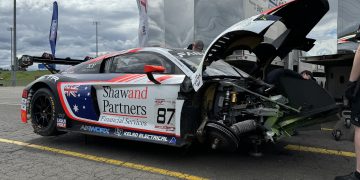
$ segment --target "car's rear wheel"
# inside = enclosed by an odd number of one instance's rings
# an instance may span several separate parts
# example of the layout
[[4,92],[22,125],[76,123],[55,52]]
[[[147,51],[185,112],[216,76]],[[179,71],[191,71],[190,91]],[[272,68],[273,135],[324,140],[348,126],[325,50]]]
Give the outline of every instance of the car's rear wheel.
[[54,98],[54,97],[50,91],[46,88],[42,88],[38,90],[37,90],[34,95],[31,101],[31,108],[30,106],[31,114],[31,120],[34,131],[36,133],[43,136],[48,136],[55,135],[57,134],[56,125],[55,115],[56,109]]

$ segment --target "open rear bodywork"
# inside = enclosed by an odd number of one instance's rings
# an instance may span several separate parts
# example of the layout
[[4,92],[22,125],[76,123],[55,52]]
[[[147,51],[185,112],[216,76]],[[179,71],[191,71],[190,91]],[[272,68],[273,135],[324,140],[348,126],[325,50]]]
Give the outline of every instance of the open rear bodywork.
[[[337,109],[335,102],[329,94],[314,81],[302,79],[300,75],[290,70],[278,69],[268,72],[267,68],[276,57],[283,59],[293,49],[308,51],[313,47],[315,40],[305,37],[330,8],[326,0],[295,0],[258,15],[249,18],[234,25],[226,30],[215,39],[206,51],[204,57],[197,70],[192,77],[192,83],[195,91],[204,92],[204,102],[202,110],[204,128],[200,127],[198,132],[207,132],[202,134],[207,134],[207,140],[213,148],[226,149],[236,149],[239,140],[247,139],[255,143],[264,140],[274,141],[285,136],[291,136],[295,128],[327,121],[325,117],[335,113]],[[239,77],[226,77],[226,72],[221,76],[215,76],[209,73],[212,66],[234,52],[236,50],[246,50],[256,55],[257,59],[256,66],[250,75],[243,75],[239,72]],[[223,72],[238,71],[241,67],[229,67]]]

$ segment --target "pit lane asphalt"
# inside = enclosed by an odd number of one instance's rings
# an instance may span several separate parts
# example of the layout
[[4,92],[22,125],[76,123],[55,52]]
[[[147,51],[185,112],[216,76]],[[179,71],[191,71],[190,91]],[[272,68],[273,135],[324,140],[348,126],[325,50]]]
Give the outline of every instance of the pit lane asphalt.
[[[20,107],[22,87],[0,87],[0,139],[12,140],[75,152],[83,153],[101,158],[105,158],[116,161],[134,163],[139,166],[159,168],[174,173],[172,174],[181,173],[211,179],[287,179],[332,179],[337,175],[345,174],[353,170],[355,163],[355,157],[328,154],[327,149],[340,151],[353,152],[353,143],[347,138],[341,141],[335,141],[331,135],[331,131],[321,131],[319,127],[314,127],[315,130],[305,130],[299,131],[299,135],[282,141],[277,144],[269,144],[264,146],[263,156],[258,158],[250,156],[244,151],[232,153],[216,152],[197,147],[186,153],[181,149],[153,144],[90,136],[74,133],[69,133],[55,137],[44,137],[34,134],[30,124],[22,124],[20,120]],[[145,167],[142,171],[137,168],[111,164],[63,154],[4,142],[0,142],[0,179],[178,179],[163,173],[151,173]],[[286,148],[288,144],[309,147],[323,148],[323,150],[312,152],[297,151]],[[328,123],[326,128],[332,128],[333,123]]]

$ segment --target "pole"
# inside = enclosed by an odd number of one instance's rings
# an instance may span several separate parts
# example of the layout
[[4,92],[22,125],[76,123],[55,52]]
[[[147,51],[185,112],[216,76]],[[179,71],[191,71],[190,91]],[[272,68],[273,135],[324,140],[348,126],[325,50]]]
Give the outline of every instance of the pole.
[[9,30],[11,34],[10,38],[11,50],[10,48],[11,53],[10,66],[11,64],[10,68],[11,80],[11,85],[14,86],[13,81],[13,69],[14,71],[13,62],[13,27],[11,27],[7,28],[8,32]]
[[95,25],[96,29],[96,57],[98,57],[98,25],[101,23],[98,21],[94,21],[93,24]]
[[96,22],[96,57],[98,57],[98,22]]
[[16,0],[14,0],[14,4],[13,17],[13,36],[12,40],[13,46],[13,56],[12,54],[13,59],[14,71],[13,69],[12,85],[15,86],[16,86],[16,72],[18,69],[18,64],[16,54]]
[[12,69],[13,61],[13,43],[12,38],[13,40],[12,36],[13,38],[13,29],[14,28],[11,27],[7,28],[8,32],[9,30],[11,34],[10,38],[11,50],[10,48],[11,54],[11,67]]

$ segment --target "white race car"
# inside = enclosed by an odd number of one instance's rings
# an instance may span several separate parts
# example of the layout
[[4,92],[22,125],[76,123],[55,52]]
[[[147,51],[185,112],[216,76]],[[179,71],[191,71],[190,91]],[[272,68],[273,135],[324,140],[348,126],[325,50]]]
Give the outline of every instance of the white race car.
[[[196,141],[206,144],[215,149],[232,151],[237,149],[241,140],[257,144],[268,141],[275,141],[282,137],[291,135],[296,127],[319,123],[327,116],[335,113],[337,108],[332,97],[314,81],[302,79],[300,75],[291,71],[280,69],[269,71],[268,67],[275,57],[283,58],[293,49],[307,50],[311,49],[315,40],[306,38],[306,36],[328,10],[329,6],[327,0],[295,0],[258,15],[251,17],[232,26],[218,36],[204,53],[186,50],[159,48],[138,48],[106,55],[83,62],[57,74],[43,76],[30,84],[23,90],[21,115],[23,122],[31,121],[35,132],[43,136],[56,135],[69,131],[95,135],[150,142],[175,146],[184,146]],[[256,55],[258,60],[251,74],[245,73],[240,65],[231,65],[224,61],[225,57],[232,54],[236,50],[248,50]]]

